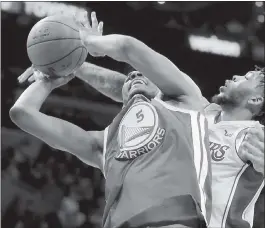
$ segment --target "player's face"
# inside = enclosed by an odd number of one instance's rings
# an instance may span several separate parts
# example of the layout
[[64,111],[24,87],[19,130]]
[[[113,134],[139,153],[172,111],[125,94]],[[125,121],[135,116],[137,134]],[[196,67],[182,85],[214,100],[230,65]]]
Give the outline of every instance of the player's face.
[[130,73],[124,83],[122,91],[123,97],[123,101],[125,105],[134,95],[138,94],[142,94],[148,98],[150,99],[155,97],[158,93],[159,91],[158,87],[147,78],[137,71],[134,71]]
[[225,85],[220,87],[219,91],[221,92],[213,98],[214,103],[222,104],[242,105],[246,105],[249,100],[254,95],[258,92],[261,94],[260,91],[263,90],[259,86],[261,82],[261,80],[264,80],[264,75],[262,75],[260,71],[249,71],[248,73],[242,76],[237,75],[233,75],[232,80],[227,80],[225,81]]

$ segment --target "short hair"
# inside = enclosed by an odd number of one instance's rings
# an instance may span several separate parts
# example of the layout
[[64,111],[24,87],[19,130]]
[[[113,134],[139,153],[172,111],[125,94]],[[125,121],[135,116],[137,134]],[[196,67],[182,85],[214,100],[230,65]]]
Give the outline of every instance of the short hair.
[[[265,125],[265,102],[263,99],[263,104],[259,112],[254,118],[255,120],[260,122],[261,124]],[[259,85],[258,86],[258,87],[262,87],[263,89],[263,98],[265,98],[264,93],[265,93],[264,88],[265,90],[265,67],[263,67],[255,66],[255,71],[261,72],[260,73],[260,75],[263,76],[263,79],[261,80]]]

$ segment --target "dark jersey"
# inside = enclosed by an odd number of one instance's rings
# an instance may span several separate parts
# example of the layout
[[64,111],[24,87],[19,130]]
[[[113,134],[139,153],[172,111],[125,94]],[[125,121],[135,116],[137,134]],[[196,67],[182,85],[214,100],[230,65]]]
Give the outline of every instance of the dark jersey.
[[103,218],[104,227],[138,227],[158,224],[160,225],[183,224],[195,227],[199,224],[205,223],[205,218],[209,219],[211,196],[210,184],[211,172],[208,156],[208,145],[207,124],[205,118],[199,112],[186,110],[173,107],[156,98],[150,101],[141,95],[136,95],[121,111],[105,131],[104,144],[104,173],[106,180],[106,206]]

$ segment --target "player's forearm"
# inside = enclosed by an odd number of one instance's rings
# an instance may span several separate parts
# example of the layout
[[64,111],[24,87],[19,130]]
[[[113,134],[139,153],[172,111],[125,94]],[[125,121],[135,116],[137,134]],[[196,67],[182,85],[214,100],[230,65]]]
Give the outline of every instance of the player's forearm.
[[10,116],[14,118],[14,117],[18,116],[16,115],[18,110],[24,110],[28,112],[33,111],[39,111],[42,105],[51,92],[52,90],[50,86],[46,83],[42,81],[36,81],[27,88],[21,95],[10,110]]
[[75,75],[79,78],[84,81],[97,90],[106,96],[118,102],[122,102],[122,87],[124,83],[126,76],[118,72],[113,71],[96,65],[85,62],[76,72]]

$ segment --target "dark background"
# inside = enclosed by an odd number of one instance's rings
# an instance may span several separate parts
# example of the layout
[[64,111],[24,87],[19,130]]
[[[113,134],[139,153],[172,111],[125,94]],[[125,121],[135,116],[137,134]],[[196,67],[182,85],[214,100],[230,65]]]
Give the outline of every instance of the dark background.
[[[1,132],[2,160],[2,219],[3,227],[100,227],[100,221],[104,205],[104,182],[100,171],[86,166],[72,155],[68,155],[60,151],[55,151],[38,140],[19,130],[10,120],[8,111],[19,95],[29,84],[19,85],[16,78],[30,65],[26,50],[26,42],[28,34],[33,25],[41,18],[48,15],[51,9],[61,8],[48,2],[44,5],[40,2],[1,2],[1,86],[2,106],[1,117],[2,127]],[[200,87],[204,96],[208,99],[215,94],[226,79],[230,78],[235,74],[244,74],[248,71],[254,69],[254,65],[264,66],[264,5],[260,2],[167,2],[163,4],[156,2],[65,2],[64,5],[75,6],[91,11],[96,11],[98,19],[104,21],[104,34],[113,33],[131,35],[141,40],[157,51],[168,57],[182,70],[193,78]],[[104,129],[119,110],[120,105],[110,100],[79,80],[75,79],[68,84],[54,91],[42,108],[45,113],[62,118],[74,123],[87,130],[97,130]],[[242,48],[242,54],[238,57],[224,56],[191,50],[188,41],[189,34],[194,34],[206,37],[216,35],[219,39],[238,42]],[[93,59],[89,56],[86,61],[127,74],[130,67],[123,63],[119,63],[107,58]],[[264,192],[258,201],[255,217],[255,228],[264,228]],[[29,9],[34,5],[34,10]]]

